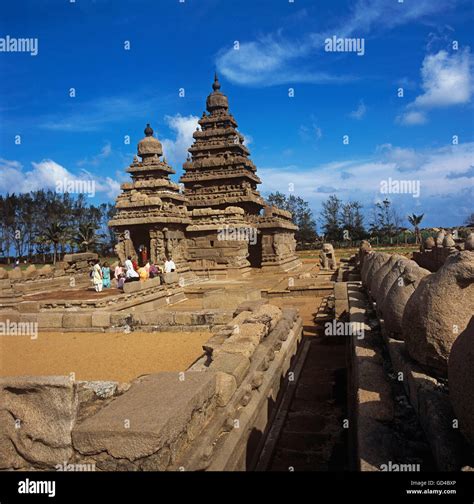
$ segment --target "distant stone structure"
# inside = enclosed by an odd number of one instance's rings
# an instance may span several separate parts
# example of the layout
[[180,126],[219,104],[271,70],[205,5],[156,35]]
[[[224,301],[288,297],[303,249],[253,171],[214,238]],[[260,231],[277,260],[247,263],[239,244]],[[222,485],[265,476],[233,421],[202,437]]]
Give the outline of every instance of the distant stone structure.
[[335,271],[337,263],[333,246],[328,243],[324,243],[320,252],[320,265],[321,269],[326,270],[330,269]]
[[220,84],[216,74],[212,93],[207,97],[206,108],[193,135],[196,142],[189,148],[190,155],[183,166],[184,173],[178,186],[167,178],[175,171],[162,158],[162,145],[154,136],[149,124],[145,130],[145,138],[138,143],[138,155],[141,161],[136,158],[127,170],[132,176],[132,183],[121,184],[122,192],[116,200],[117,213],[109,224],[116,231],[118,240],[116,251],[122,261],[130,255],[140,261],[163,262],[167,256],[172,256],[179,270],[190,269],[198,274],[219,274],[244,273],[251,267],[289,271],[300,264],[295,252],[296,246],[294,234],[298,227],[293,224],[291,213],[266,204],[256,188],[261,183],[242,136],[237,130],[237,123],[228,110],[228,99],[220,90]]
[[427,269],[432,272],[437,272],[451,255],[461,250],[473,250],[474,238],[472,232],[467,238],[463,244],[459,239],[455,240],[453,235],[450,231],[440,230],[435,237],[430,236],[426,237],[418,252],[413,252],[413,260],[417,262],[421,267]]

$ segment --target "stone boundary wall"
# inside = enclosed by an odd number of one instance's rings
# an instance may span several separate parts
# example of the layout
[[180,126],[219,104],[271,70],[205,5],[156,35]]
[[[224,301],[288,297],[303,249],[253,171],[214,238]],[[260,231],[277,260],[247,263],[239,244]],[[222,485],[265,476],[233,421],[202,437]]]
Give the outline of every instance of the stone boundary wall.
[[119,311],[131,308],[141,309],[139,310],[158,308],[173,304],[186,299],[183,288],[177,286],[176,281],[161,283],[160,278],[150,279],[151,280],[131,282],[124,285],[129,286],[124,293],[112,294],[110,296],[94,299],[69,300],[53,299],[47,299],[43,301],[31,301],[20,299],[13,305],[5,305],[3,311],[12,310],[22,313],[55,312],[62,311],[93,311],[99,309],[108,309],[111,311]]
[[[391,463],[401,463],[399,446],[404,442],[391,427],[396,406],[385,363],[388,359],[398,383],[402,385],[408,401],[423,431],[435,464],[434,469],[441,471],[460,471],[465,465],[472,465],[473,461],[466,457],[466,443],[454,423],[456,419],[444,384],[427,374],[409,356],[405,347],[405,342],[393,339],[385,332],[383,320],[378,320],[372,301],[368,298],[359,282],[348,282],[348,293],[350,321],[364,324],[365,334],[363,339],[352,338],[349,360],[349,383],[350,421],[355,427],[355,433],[350,440],[356,451],[355,469],[365,471],[380,471],[383,464]],[[377,322],[374,326],[374,318]],[[377,330],[377,324],[381,324]]]
[[39,331],[65,332],[84,331],[91,332],[95,331],[99,332],[139,331],[202,330],[209,329],[214,326],[228,323],[232,317],[233,310],[213,310],[209,309],[188,311],[176,311],[155,309],[150,311],[137,312],[129,311],[114,312],[108,311],[76,312],[13,313],[7,314],[0,313],[0,322],[5,323],[37,323]]
[[260,300],[246,303],[245,309],[238,310],[230,322],[219,328],[204,347],[206,355],[186,371],[161,373],[142,376],[130,383],[102,382],[75,382],[66,377],[8,377],[0,379],[0,469],[24,469],[51,470],[66,466],[86,468],[93,470],[245,470],[256,453],[256,438],[263,436],[270,412],[269,407],[276,399],[280,385],[302,336],[302,322],[294,309],[281,310]]
[[34,280],[52,280],[61,277],[66,277],[70,278],[73,274],[76,277],[87,278],[90,270],[90,261],[98,260],[98,254],[85,252],[83,253],[65,254],[63,261],[58,262],[54,265],[47,264],[38,268],[35,264],[30,264],[27,268],[23,270],[19,267],[8,270],[1,268],[0,275],[1,280],[8,278],[17,288],[21,288],[25,283],[25,290],[28,290],[28,285]]

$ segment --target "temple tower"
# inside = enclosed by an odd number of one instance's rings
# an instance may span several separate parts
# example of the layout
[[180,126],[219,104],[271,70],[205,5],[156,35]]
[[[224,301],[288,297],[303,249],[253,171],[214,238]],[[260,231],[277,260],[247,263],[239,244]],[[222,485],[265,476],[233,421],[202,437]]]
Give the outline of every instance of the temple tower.
[[115,231],[119,240],[115,250],[122,263],[129,254],[140,262],[147,260],[162,265],[167,256],[172,256],[180,271],[187,270],[185,228],[190,222],[186,206],[186,197],[180,192],[180,185],[169,181],[169,175],[176,173],[165,161],[160,159],[163,154],[161,142],[153,136],[153,130],[148,123],[144,131],[145,136],[138,144],[137,153],[141,160],[136,156],[127,170],[131,175],[132,181],[121,185],[122,192],[116,199],[116,214],[109,224]]
[[258,215],[265,204],[257,189],[257,184],[262,183],[256,173],[256,167],[249,158],[250,152],[243,143],[245,138],[237,131],[237,123],[228,109],[228,98],[220,90],[221,86],[215,74],[212,93],[208,97],[206,103],[207,110],[198,122],[200,126],[193,134],[195,142],[189,149],[191,156],[183,165],[185,173],[181,178],[188,200],[188,209],[201,208],[224,209],[229,206],[234,206],[242,208],[246,214]]
[[244,144],[244,138],[237,130],[237,122],[229,111],[227,96],[222,93],[217,75],[215,75],[211,94],[207,97],[206,110],[198,122],[200,126],[193,134],[194,143],[189,149],[190,156],[183,166],[185,174],[180,179],[184,183],[192,224],[187,228],[188,244],[188,258],[196,272],[210,270],[214,273],[222,271],[227,274],[232,271],[245,272],[248,267],[290,269],[300,264],[295,254],[294,232],[297,228],[292,222],[290,213],[267,205],[257,189],[257,185],[261,183],[255,166],[249,158],[250,152]]

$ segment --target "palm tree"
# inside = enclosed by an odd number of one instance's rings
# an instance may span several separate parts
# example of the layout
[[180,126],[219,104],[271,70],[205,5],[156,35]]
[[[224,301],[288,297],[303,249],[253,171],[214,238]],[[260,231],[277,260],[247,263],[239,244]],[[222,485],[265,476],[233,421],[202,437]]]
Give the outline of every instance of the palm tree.
[[96,233],[97,228],[93,224],[89,223],[84,223],[79,226],[77,234],[74,241],[84,252],[89,252],[91,247],[97,246],[99,242],[102,235]]
[[414,227],[415,239],[415,243],[417,244],[421,243],[421,234],[419,229],[419,225],[421,222],[424,216],[424,214],[419,215],[413,214],[408,216],[408,220],[410,224]]
[[46,227],[44,231],[44,240],[52,244],[54,253],[53,260],[53,264],[56,264],[57,256],[58,245],[65,240],[65,236],[67,235],[67,229],[65,225],[60,224],[56,222],[54,222]]

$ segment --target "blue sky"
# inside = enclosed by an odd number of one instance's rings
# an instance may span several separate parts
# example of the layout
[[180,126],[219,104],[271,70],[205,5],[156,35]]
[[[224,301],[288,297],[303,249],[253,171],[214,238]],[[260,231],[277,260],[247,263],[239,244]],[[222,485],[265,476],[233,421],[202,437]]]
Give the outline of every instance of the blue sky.
[[[419,198],[412,194],[388,194],[400,214],[425,213],[425,226],[455,226],[474,210],[472,204],[474,136],[472,93],[472,2],[461,0],[351,0],[312,1],[296,0],[141,0],[62,0],[18,1],[0,4],[0,37],[38,38],[38,54],[0,51],[0,193],[54,187],[57,179],[94,179],[98,190],[92,202],[112,201],[123,181],[147,121],[152,124],[178,179],[198,118],[203,112],[215,69],[219,73],[223,92],[229,96],[230,107],[245,137],[263,183],[260,189],[264,195],[276,190],[308,199],[316,215],[328,194],[337,194],[343,201],[360,200],[369,217],[373,203],[387,196],[380,191],[383,180],[419,182]],[[325,40],[332,37],[364,39],[364,54],[325,51]],[[123,143],[128,134],[131,145]]]

